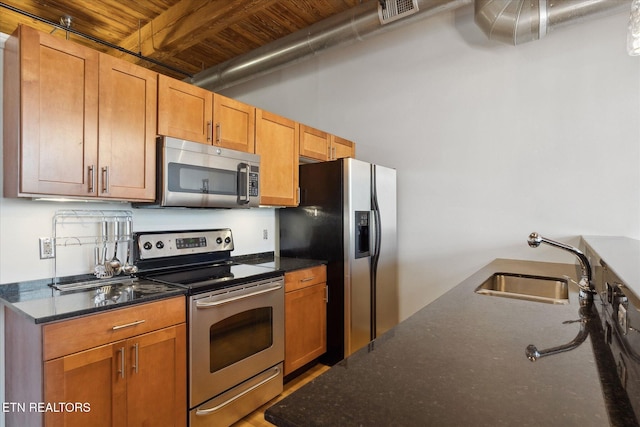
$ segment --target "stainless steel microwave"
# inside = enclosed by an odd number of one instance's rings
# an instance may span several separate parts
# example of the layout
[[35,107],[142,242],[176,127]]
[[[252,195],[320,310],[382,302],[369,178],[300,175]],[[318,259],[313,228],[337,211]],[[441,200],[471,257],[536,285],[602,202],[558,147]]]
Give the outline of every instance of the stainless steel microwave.
[[[246,208],[258,206],[260,197],[259,181],[260,165],[260,155],[242,152],[169,137],[159,137],[157,157],[157,194],[155,206],[170,207],[225,208]],[[144,204],[135,204],[139,207],[144,207]]]

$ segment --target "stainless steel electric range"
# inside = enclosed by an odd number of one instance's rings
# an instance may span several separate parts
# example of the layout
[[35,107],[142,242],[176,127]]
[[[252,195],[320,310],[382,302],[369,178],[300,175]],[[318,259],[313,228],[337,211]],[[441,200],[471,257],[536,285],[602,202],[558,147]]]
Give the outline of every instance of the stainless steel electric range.
[[229,425],[281,393],[283,388],[284,332],[284,281],[282,273],[272,268],[234,262],[231,257],[234,245],[231,229],[212,229],[163,232],[143,232],[135,234],[134,256],[140,278],[187,288],[188,334],[188,391],[189,422],[191,427]]

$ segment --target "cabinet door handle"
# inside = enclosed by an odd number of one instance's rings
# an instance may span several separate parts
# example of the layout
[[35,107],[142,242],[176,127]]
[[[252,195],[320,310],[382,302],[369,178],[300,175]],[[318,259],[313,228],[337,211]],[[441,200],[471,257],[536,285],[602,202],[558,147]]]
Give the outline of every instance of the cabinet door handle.
[[92,194],[95,190],[95,178],[94,165],[90,165],[89,167],[88,165],[88,192]]
[[102,169],[102,192],[104,193],[108,193],[109,191],[109,167],[105,165]]
[[132,367],[135,373],[138,373],[139,369],[139,345],[140,344],[136,343],[133,345],[134,357],[134,363],[133,367]]
[[328,303],[329,301],[329,290],[328,285],[325,285],[325,303]]
[[116,372],[121,375],[119,376],[124,379],[125,377],[125,347],[121,347],[118,351],[119,354],[120,352],[120,368]]
[[307,277],[300,280],[302,282],[307,282],[315,279],[315,276],[310,276],[312,277]]
[[213,133],[212,125],[212,121],[210,120],[208,121],[207,122],[207,141],[210,142],[212,141],[212,137],[213,137],[212,133]]
[[333,148],[332,146],[332,158],[333,160],[337,159],[337,153],[335,145]]
[[147,320],[144,319],[142,320],[140,320],[129,323],[128,324],[120,325],[113,326],[112,329],[114,331],[138,325],[143,323]]
[[218,121],[218,123],[216,123],[216,141],[214,141],[218,144],[220,144],[221,140],[221,125]]

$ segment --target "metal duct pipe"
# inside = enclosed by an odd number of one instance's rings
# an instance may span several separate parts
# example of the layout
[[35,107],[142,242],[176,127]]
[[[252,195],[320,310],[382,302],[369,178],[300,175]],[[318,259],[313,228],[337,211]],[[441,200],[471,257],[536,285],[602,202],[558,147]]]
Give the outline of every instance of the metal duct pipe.
[[588,18],[598,17],[629,9],[630,5],[627,1],[613,0],[515,0],[511,1],[499,0],[475,0],[475,22],[491,40],[496,40],[515,45],[542,38],[553,28],[559,27],[564,24],[580,22]]
[[378,1],[367,1],[347,11],[333,16],[283,38],[196,74],[190,79],[185,79],[193,84],[213,91],[229,87],[266,74],[297,62],[331,47],[359,40],[388,29],[434,15],[443,11],[454,9],[470,3],[473,0],[417,0],[418,11],[413,15],[382,25],[378,16]]

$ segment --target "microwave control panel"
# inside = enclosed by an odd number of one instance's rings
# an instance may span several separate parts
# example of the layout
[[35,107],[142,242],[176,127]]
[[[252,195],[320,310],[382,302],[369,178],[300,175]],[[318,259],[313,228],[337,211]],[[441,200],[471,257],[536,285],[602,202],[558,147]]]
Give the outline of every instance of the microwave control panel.
[[249,174],[249,197],[258,197],[259,195],[259,178],[258,167],[254,166],[251,167],[251,171]]

